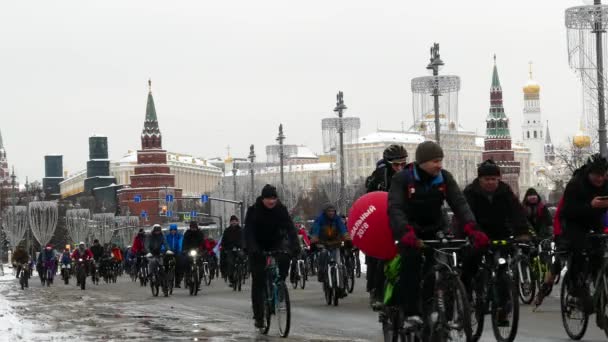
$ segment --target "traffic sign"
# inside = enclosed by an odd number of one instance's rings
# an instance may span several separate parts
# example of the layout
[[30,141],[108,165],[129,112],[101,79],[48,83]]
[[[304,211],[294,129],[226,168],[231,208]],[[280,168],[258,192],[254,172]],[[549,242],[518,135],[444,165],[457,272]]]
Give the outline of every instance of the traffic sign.
[[133,199],[135,203],[141,203],[142,199],[142,196],[140,195],[135,195]]
[[174,201],[174,195],[170,194],[167,194],[166,197],[166,202],[170,202],[169,203]]
[[144,210],[142,210],[140,216],[143,218],[147,217],[148,215],[146,211]]
[[185,213],[187,214],[184,214],[184,221],[190,221],[191,219],[191,217],[189,213]]
[[166,216],[169,217],[173,217],[173,213],[172,210],[169,210],[166,212]]
[[209,200],[209,196],[207,194],[203,194],[202,196],[201,194],[201,202],[203,203],[207,203]]
[[196,218],[198,215],[199,214],[195,211],[191,211],[191,214],[190,212],[191,217]]

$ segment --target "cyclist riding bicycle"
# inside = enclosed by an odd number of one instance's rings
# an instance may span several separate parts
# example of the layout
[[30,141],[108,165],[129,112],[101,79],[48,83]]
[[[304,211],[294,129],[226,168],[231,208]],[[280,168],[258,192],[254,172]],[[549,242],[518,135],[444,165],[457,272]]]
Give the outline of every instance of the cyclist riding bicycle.
[[171,224],[169,228],[169,233],[164,236],[166,240],[170,250],[174,253],[176,259],[175,278],[175,288],[181,288],[180,284],[183,277],[184,264],[185,264],[184,256],[182,254],[183,239],[183,235],[178,230],[177,224]]
[[168,250],[169,248],[162,232],[162,228],[159,224],[155,224],[151,232],[146,240],[146,248],[153,257],[149,260],[148,269],[148,275],[151,276],[158,265],[158,264],[162,262],[162,258],[160,256],[163,250]]
[[24,246],[19,245],[15,250],[12,257],[13,267],[16,267],[16,278],[20,278],[20,271],[25,270],[27,270],[30,258]]
[[534,188],[529,188],[525,194],[522,202],[528,221],[534,230],[535,234],[538,239],[545,239],[550,238],[553,232],[552,230],[553,220],[548,208],[542,198]]
[[221,264],[222,273],[229,278],[229,282],[231,287],[235,280],[236,279],[232,279],[233,268],[236,261],[240,256],[233,252],[234,249],[242,249],[243,243],[242,229],[239,223],[238,216],[232,215],[230,219],[230,225],[224,232],[221,242],[222,251],[220,260]]
[[313,225],[313,231],[311,237],[311,244],[323,244],[329,253],[321,253],[319,256],[319,264],[318,281],[323,282],[327,273],[328,257],[334,260],[338,265],[341,264],[340,249],[343,240],[348,240],[348,231],[341,218],[337,214],[335,205],[327,204],[324,208],[322,213],[318,216]]
[[[393,176],[404,168],[407,163],[408,154],[405,148],[400,145],[393,144],[386,148],[383,153],[383,159],[378,162],[376,168],[373,172],[366,180],[366,186],[367,192],[381,191],[388,192],[391,186],[391,181]],[[367,284],[366,288],[370,295],[370,305],[376,310],[380,309],[383,303],[385,278],[384,271],[384,261],[366,255],[365,260],[367,267]]]
[[[523,209],[517,197],[513,192],[509,185],[501,181],[501,169],[493,160],[487,160],[478,167],[478,177],[464,190],[464,194],[476,220],[478,229],[486,234],[490,240],[505,240],[514,236],[519,240],[530,240],[531,228],[528,222]],[[464,261],[462,280],[469,293],[472,293],[472,282],[482,261],[483,251],[479,251],[468,256]],[[497,313],[500,324],[508,325],[506,310],[499,309]],[[509,290],[506,286],[507,282],[498,283],[499,292],[504,293]],[[499,297],[507,298],[508,294]]]
[[[279,251],[287,251],[296,256],[300,252],[297,240],[297,233],[293,222],[286,207],[279,201],[277,189],[273,185],[266,184],[262,190],[261,196],[257,198],[255,204],[248,208],[245,221],[244,236],[245,249],[248,254],[252,279],[251,292],[254,317],[256,329],[264,326],[263,318],[264,290],[266,283],[266,260],[264,252]],[[279,269],[280,277],[284,281],[288,274],[290,255],[277,255],[276,259]]]
[[[594,273],[600,270],[604,255],[604,246],[590,241],[587,237],[591,231],[598,233],[604,232],[604,216],[608,207],[608,184],[607,180],[608,162],[605,158],[596,154],[589,157],[585,165],[575,171],[565,190],[554,221],[558,221],[555,229],[560,238],[556,242],[558,250],[566,251],[571,254],[572,265],[568,271],[571,279],[577,279],[584,262],[583,252],[588,252],[590,268]],[[593,309],[592,300],[587,286],[577,286],[576,290],[568,291],[582,302],[585,310],[590,313]],[[561,263],[557,257],[541,289],[542,296],[549,292],[553,284],[555,275],[561,270]],[[536,304],[542,302],[541,292]]]
[[420,239],[435,239],[437,232],[444,230],[448,225],[442,212],[443,203],[447,202],[460,222],[465,223],[464,230],[474,241],[475,247],[480,248],[487,245],[488,239],[484,233],[475,229],[474,217],[464,197],[452,175],[442,167],[443,151],[439,145],[429,140],[418,145],[416,152],[416,161],[408,165],[393,177],[388,199],[390,222],[394,240],[399,241],[399,251],[401,256],[400,277],[400,283],[394,296],[399,298],[407,321],[422,325],[420,299],[426,300],[432,297],[432,293],[425,291],[421,294],[422,270],[425,274],[433,267],[434,260],[430,253],[423,264],[423,252],[420,248]]

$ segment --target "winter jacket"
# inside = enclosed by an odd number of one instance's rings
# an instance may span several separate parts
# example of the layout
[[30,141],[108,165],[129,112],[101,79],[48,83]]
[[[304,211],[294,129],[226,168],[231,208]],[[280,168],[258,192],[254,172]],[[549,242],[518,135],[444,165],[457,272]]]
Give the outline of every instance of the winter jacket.
[[104,252],[105,251],[103,246],[99,245],[92,245],[90,248],[90,250],[93,254],[95,261],[97,261],[103,256]]
[[194,230],[188,229],[185,233],[183,238],[182,251],[184,252],[188,252],[191,250],[200,250],[202,245],[204,241],[204,237],[203,232],[199,229]]
[[62,253],[60,262],[63,264],[68,265],[66,264],[71,264],[71,258],[69,252],[65,252],[63,253]]
[[206,251],[210,254],[214,254],[214,248],[216,247],[217,243],[214,239],[206,238],[206,240],[205,238],[201,247],[201,250],[205,250]]
[[563,208],[564,201],[563,197],[561,197],[558,203],[553,220],[553,235],[554,239],[560,236],[561,236],[563,230],[561,222],[561,212]]
[[337,242],[341,241],[342,237],[347,234],[347,229],[342,220],[338,215],[335,215],[333,219],[330,219],[324,211],[318,216],[313,225],[313,231],[311,236],[314,238],[318,238],[321,243],[328,243]]
[[121,249],[117,247],[113,248],[112,247],[111,254],[117,262],[121,262],[123,261],[123,257]]
[[391,184],[391,180],[395,173],[389,163],[383,159],[376,163],[376,168],[370,176],[366,180],[366,188],[367,192],[382,191],[389,191]]
[[162,233],[157,234],[151,233],[147,235],[146,242],[146,250],[150,253],[156,256],[160,255],[163,250],[163,247],[168,250],[168,246],[164,236]]
[[[535,189],[531,188],[526,191],[522,204],[525,210],[528,221],[538,237],[544,239],[549,237],[553,234],[551,228],[553,220],[547,207],[541,197]],[[527,196],[535,195],[539,198],[537,203],[529,203],[527,200]]]
[[76,261],[82,258],[84,260],[89,260],[93,259],[93,253],[89,250],[91,249],[85,249],[84,252],[81,253],[80,249],[76,248],[78,249],[75,249],[71,256],[73,260],[77,260]]
[[474,182],[465,188],[464,194],[471,209],[474,215],[479,229],[487,234],[490,239],[495,240],[507,239],[512,236],[517,236],[529,233],[529,226],[523,209],[517,197],[513,192],[509,185],[500,180],[497,190],[492,194],[487,194],[482,189],[477,178]]
[[182,234],[178,232],[174,235],[169,232],[169,233],[165,235],[165,238],[170,250],[175,253],[177,254],[182,252],[183,235]]
[[309,238],[307,232],[306,228],[303,226],[298,230],[298,234],[304,244],[304,247],[310,247],[311,243]]
[[248,208],[245,221],[244,234],[245,247],[250,255],[264,251],[279,250],[283,250],[287,249],[293,253],[298,253],[300,250],[297,240],[297,232],[293,222],[289,215],[287,208],[279,201],[274,208],[270,209],[265,207],[260,196],[254,204]]
[[229,251],[236,247],[237,248],[242,248],[243,231],[240,225],[236,225],[234,226],[230,226],[226,228],[223,234],[221,245],[224,251]]
[[560,217],[562,225],[562,236],[568,240],[575,238],[578,239],[591,230],[602,231],[603,225],[603,219],[607,209],[597,208],[591,208],[592,199],[598,196],[608,196],[608,182],[601,187],[595,187],[588,181],[589,172],[586,166],[584,166],[576,171],[572,178],[567,185],[563,197],[563,206],[560,212]]
[[136,255],[145,252],[145,235],[143,234],[141,234],[136,235],[133,241],[132,248],[131,247],[132,252]]
[[47,250],[45,249],[41,251],[40,256],[40,261],[43,263],[47,261],[50,261],[57,260],[59,256],[59,254],[56,250],[52,249],[53,250]]
[[400,240],[407,230],[406,226],[413,226],[419,238],[423,234],[425,238],[433,238],[439,230],[446,229],[448,224],[447,219],[442,209],[444,202],[448,203],[457,218],[464,224],[474,221],[474,217],[464,197],[452,175],[444,169],[438,176],[431,176],[414,163],[410,163],[404,169],[393,176],[388,197],[388,207],[390,222],[394,240]]

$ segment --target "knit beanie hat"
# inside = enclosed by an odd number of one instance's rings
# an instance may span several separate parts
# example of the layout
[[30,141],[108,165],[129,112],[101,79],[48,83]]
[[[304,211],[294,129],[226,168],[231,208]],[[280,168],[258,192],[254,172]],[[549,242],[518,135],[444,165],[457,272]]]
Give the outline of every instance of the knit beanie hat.
[[493,160],[489,159],[479,165],[478,170],[478,177],[489,176],[500,176],[501,174],[500,168]]
[[416,150],[415,156],[416,158],[416,163],[420,164],[439,158],[443,158],[444,156],[442,148],[436,143],[432,141],[426,141],[419,144]]
[[239,221],[238,217],[235,215],[233,215],[231,216],[229,221]]
[[276,187],[273,186],[269,184],[267,184],[263,187],[262,191],[262,195],[261,193],[262,198],[278,198],[278,193]]

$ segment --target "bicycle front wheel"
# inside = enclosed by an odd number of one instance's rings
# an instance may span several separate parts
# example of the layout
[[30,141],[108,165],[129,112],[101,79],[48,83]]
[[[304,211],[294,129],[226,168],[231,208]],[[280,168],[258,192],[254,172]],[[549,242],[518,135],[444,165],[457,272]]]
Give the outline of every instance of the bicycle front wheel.
[[[498,298],[502,301],[502,305],[498,305],[494,300],[491,307],[492,325],[495,337],[498,342],[510,342],[514,341],[518,330],[519,312],[519,308],[518,287],[515,280],[509,274],[504,274],[502,279],[498,279],[505,283],[500,286],[505,286],[505,295],[503,296],[499,295]],[[493,286],[493,291],[499,291],[498,287],[499,285],[495,283]],[[514,278],[517,279],[517,272],[514,272]]]
[[278,296],[276,306],[276,312],[279,328],[280,335],[284,338],[288,337],[290,328],[291,319],[290,300],[288,291],[287,286],[283,283],[281,283],[278,288]]
[[561,313],[563,325],[568,336],[573,340],[580,340],[585,334],[588,326],[589,316],[585,311],[580,300],[571,293],[570,291],[575,289],[575,285],[570,276],[570,272],[567,272],[562,283],[560,299]]
[[530,265],[528,260],[522,258],[517,262],[518,272],[518,281],[519,297],[523,304],[531,304],[535,297],[536,287],[536,283],[534,279]]

